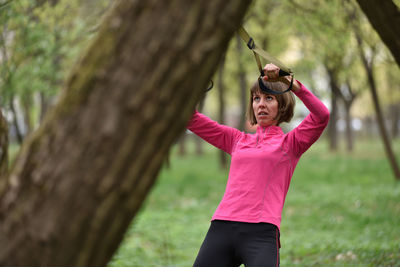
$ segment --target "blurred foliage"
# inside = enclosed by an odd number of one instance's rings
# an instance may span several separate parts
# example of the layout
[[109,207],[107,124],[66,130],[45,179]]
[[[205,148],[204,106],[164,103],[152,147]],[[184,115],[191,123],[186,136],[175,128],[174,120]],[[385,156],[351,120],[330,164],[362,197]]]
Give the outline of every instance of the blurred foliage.
[[39,115],[41,111],[41,104],[51,105],[55,96],[62,86],[63,81],[79,55],[96,31],[96,25],[100,22],[100,18],[106,9],[109,1],[104,0],[96,1],[62,0],[54,1],[14,0],[0,9],[0,22],[2,26],[0,41],[1,56],[0,103],[6,110],[14,101],[22,109],[29,118],[24,118],[31,123],[34,128],[39,122]]
[[[0,44],[0,103],[6,111],[10,110],[11,104],[15,103],[28,128],[36,128],[46,108],[53,103],[74,63],[96,33],[103,14],[110,8],[111,0],[48,0],[13,0],[0,3],[0,23],[1,27]],[[354,115],[363,116],[373,116],[373,110],[366,88],[366,78],[362,68],[346,9],[350,5],[354,6],[360,11],[354,0],[313,0],[304,2],[299,0],[255,0],[251,6],[243,24],[258,45],[284,62],[295,71],[295,77],[324,99],[330,96],[326,68],[331,68],[337,71],[338,84],[345,89],[348,81],[356,93],[360,92],[356,106],[353,110]],[[361,15],[360,23],[362,28],[363,37],[368,45],[367,50],[371,60],[374,59],[379,91],[383,106],[398,104],[400,100],[400,79],[399,70],[390,54],[369,24],[365,17]],[[226,90],[227,113],[244,113],[238,110],[240,99],[239,89],[241,73],[245,73],[247,89],[251,86],[258,76],[258,70],[252,53],[243,42],[239,43],[242,49],[238,50],[238,41],[235,36],[230,42],[226,55],[225,71],[223,78]],[[206,113],[217,114],[217,90],[212,90],[207,97]]]
[[[359,14],[363,37],[367,44],[368,54],[374,61],[381,101],[384,107],[390,104],[398,104],[400,100],[400,82],[399,69],[388,50],[383,44],[362,13],[355,1],[349,0],[341,0],[325,1],[321,0],[305,1],[293,0],[275,1],[271,0],[265,1],[258,0],[254,2],[244,21],[244,26],[259,46],[284,62],[294,70],[296,78],[304,83],[317,94],[326,98],[330,97],[330,89],[328,85],[327,68],[335,70],[337,82],[346,95],[347,82],[351,85],[354,92],[358,94],[359,98],[353,111],[356,116],[370,116],[374,114],[369,94],[367,88],[367,80],[359,56],[358,49],[350,23],[347,10],[350,6],[356,8]],[[238,105],[238,73],[238,58],[240,58],[246,73],[248,88],[254,82],[258,75],[257,67],[251,52],[243,42],[242,54],[238,54],[236,46],[236,39],[233,38],[227,51],[225,76],[224,81],[228,92],[228,100],[231,105]],[[211,106],[210,113],[216,113],[216,93],[210,93],[209,102]]]

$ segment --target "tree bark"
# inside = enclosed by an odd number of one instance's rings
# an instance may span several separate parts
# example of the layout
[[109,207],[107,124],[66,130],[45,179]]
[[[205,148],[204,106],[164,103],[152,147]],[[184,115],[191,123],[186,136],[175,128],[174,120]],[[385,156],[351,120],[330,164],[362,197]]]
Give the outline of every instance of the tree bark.
[[171,145],[184,128],[197,102],[203,93],[233,33],[238,27],[250,1],[187,1],[183,0],[167,1],[117,1],[100,28],[99,33],[69,78],[57,105],[49,111],[39,129],[26,140],[6,182],[0,189],[0,266],[75,266],[105,266],[119,245],[128,226],[140,207],[155,180],[161,164]]
[[377,32],[382,40],[390,50],[396,61],[398,66],[400,66],[400,13],[399,8],[393,1],[389,0],[384,1],[378,0],[356,0],[364,13],[367,17],[373,27]]

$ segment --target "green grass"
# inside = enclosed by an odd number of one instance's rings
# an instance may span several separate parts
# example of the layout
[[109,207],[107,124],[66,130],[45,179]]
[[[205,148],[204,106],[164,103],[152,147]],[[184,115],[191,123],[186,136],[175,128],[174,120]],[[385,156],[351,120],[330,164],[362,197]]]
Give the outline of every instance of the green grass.
[[[400,183],[395,181],[381,145],[378,140],[358,143],[354,153],[350,154],[345,152],[329,153],[325,142],[319,142],[303,155],[294,174],[284,208],[281,229],[281,266],[400,266]],[[223,194],[228,172],[219,168],[217,150],[207,147],[204,156],[194,156],[193,148],[186,157],[179,157],[173,150],[170,168],[164,167],[157,182],[142,209],[133,222],[125,237],[124,241],[108,267],[149,267],[156,266],[169,267],[191,266],[208,228],[210,219]],[[396,155],[400,155],[400,142],[395,144]]]

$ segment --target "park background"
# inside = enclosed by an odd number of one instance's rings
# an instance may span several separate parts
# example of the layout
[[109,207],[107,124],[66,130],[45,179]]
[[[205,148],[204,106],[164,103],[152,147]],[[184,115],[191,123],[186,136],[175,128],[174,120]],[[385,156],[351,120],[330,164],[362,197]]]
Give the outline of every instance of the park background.
[[[395,157],[400,153],[399,129],[400,111],[400,73],[397,64],[355,2],[342,0],[328,1],[258,1],[249,8],[243,24],[259,46],[292,67],[296,78],[302,82],[326,104],[331,113],[330,123],[320,140],[303,155],[294,174],[283,213],[281,235],[281,266],[400,266],[400,178],[388,157],[389,149]],[[25,139],[39,127],[45,115],[57,101],[61,89],[75,63],[96,35],[101,19],[111,7],[111,1],[84,1],[70,0],[48,1],[15,0],[6,2],[0,9],[0,20],[2,27],[0,38],[0,52],[1,73],[0,86],[2,111],[9,128],[9,164],[11,165]],[[157,181],[141,209],[132,222],[121,245],[109,264],[110,267],[135,266],[191,266],[208,228],[210,219],[224,192],[230,159],[186,130],[176,141],[163,165]],[[243,118],[248,101],[248,90],[257,77],[258,70],[252,53],[238,36],[234,35],[213,79],[214,88],[204,95],[197,108],[216,121],[250,132],[254,131]],[[285,131],[291,130],[308,114],[301,102],[297,100],[295,117],[291,123],[282,126]],[[380,103],[381,118],[377,117],[374,100]],[[372,97],[371,90],[376,90],[378,97]],[[383,123],[384,129],[376,122],[379,118]],[[394,1],[398,8],[400,1]]]

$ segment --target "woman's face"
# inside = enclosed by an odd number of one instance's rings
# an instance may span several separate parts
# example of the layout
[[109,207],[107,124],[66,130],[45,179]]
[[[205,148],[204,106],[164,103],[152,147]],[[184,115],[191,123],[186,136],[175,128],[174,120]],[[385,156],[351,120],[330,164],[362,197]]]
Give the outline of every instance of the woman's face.
[[277,125],[277,121],[274,119],[277,117],[278,111],[278,102],[275,96],[258,92],[257,92],[253,94],[253,111],[258,124],[259,125],[263,127],[274,125]]

